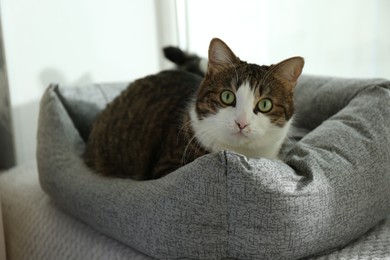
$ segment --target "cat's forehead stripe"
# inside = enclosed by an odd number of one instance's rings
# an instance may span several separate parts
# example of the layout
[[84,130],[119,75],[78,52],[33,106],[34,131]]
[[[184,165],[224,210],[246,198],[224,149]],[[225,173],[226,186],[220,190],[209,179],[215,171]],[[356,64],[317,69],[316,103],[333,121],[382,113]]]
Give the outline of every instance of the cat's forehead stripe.
[[260,93],[260,85],[257,84],[250,81],[251,80],[245,80],[247,81],[243,81],[239,86],[235,85],[235,90],[237,93],[239,89],[243,87],[245,87],[245,91],[248,91],[248,93],[250,92],[255,96]]
[[252,87],[251,87],[249,82],[245,82],[241,85],[240,85],[236,93],[237,103],[237,109],[243,108],[244,109],[251,109],[253,105],[255,98],[255,96]]

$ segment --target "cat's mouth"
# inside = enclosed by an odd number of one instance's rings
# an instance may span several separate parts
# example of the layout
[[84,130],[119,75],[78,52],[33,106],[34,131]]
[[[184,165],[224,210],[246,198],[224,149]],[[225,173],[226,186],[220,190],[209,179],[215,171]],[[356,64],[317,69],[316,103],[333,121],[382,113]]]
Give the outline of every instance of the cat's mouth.
[[248,134],[243,131],[238,131],[231,134],[231,135],[237,138],[249,138]]

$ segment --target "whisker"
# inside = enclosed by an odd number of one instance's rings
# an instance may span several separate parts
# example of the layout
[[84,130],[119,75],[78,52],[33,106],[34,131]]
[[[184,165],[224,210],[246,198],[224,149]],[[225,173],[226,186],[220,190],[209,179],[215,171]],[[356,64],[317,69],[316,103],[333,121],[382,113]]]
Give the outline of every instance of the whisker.
[[184,128],[188,128],[186,129],[190,128],[192,122],[190,119],[190,121],[183,123],[183,124],[180,128],[177,134],[176,141],[176,143],[179,143],[179,137],[181,133],[184,129]]
[[182,157],[182,164],[185,165],[186,163],[186,158],[187,150],[192,141],[196,138],[195,134],[190,140],[184,150]]
[[[198,151],[201,146],[201,144],[197,139],[202,136],[211,134],[212,133],[217,130],[218,130],[218,127],[214,127],[212,128],[206,129],[195,134],[194,135],[189,141],[183,153],[182,160],[182,161],[184,165],[187,161],[187,159],[191,154],[193,152],[194,156],[196,151],[195,149],[199,146]],[[189,147],[194,140],[196,142],[196,146],[194,147],[189,151],[188,150]]]

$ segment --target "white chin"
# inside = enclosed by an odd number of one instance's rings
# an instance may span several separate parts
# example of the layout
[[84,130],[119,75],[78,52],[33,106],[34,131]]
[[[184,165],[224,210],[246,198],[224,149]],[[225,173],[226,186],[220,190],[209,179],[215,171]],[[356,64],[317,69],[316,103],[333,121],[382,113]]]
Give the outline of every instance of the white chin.
[[253,141],[247,134],[243,133],[233,133],[235,134],[231,134],[230,138],[226,140],[226,143],[230,144],[233,146],[246,146],[251,143],[253,143]]
[[224,135],[221,135],[220,139],[216,143],[216,147],[219,147],[219,150],[233,150],[235,151],[249,148],[251,146],[255,143],[256,143],[254,139],[249,135],[245,133],[241,132],[235,132],[233,133],[228,133]]

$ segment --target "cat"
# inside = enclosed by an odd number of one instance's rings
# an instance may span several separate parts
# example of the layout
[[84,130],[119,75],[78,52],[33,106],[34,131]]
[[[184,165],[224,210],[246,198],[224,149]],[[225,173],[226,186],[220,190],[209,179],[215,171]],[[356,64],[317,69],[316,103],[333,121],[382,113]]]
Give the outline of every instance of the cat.
[[84,157],[86,164],[99,173],[109,176],[128,177],[139,180],[157,179],[163,176],[207,153],[230,150],[248,157],[277,159],[280,148],[286,137],[294,112],[293,95],[295,86],[304,66],[304,59],[300,57],[293,57],[271,66],[251,64],[240,60],[222,40],[215,38],[210,41],[207,70],[203,78],[196,74],[178,70],[166,71],[137,80],[131,84],[101,112],[93,124],[88,140]]
[[178,69],[190,72],[197,74],[202,77],[204,77],[207,71],[207,60],[198,56],[198,55],[194,54],[190,54],[183,51],[180,48],[172,46],[169,46],[162,49],[165,57],[169,60],[175,64],[176,64]]

